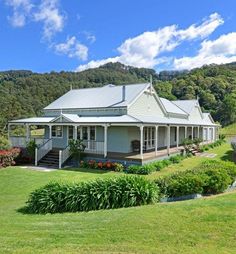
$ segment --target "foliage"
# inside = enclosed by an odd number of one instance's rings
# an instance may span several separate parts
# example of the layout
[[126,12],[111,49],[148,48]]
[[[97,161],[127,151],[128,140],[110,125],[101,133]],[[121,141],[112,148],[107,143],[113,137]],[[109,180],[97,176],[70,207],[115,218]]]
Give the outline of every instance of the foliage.
[[236,166],[231,163],[227,163],[213,160],[204,162],[199,166],[191,170],[177,172],[161,178],[156,179],[156,183],[159,188],[161,195],[169,197],[175,197],[192,194],[198,193],[199,194],[215,194],[223,192],[236,178]]
[[182,142],[183,145],[185,150],[186,154],[190,154],[191,152],[192,147],[193,149],[193,140],[188,138],[185,138]]
[[226,142],[224,138],[223,140],[222,138],[210,144],[207,144],[201,145],[199,151],[200,149],[200,152],[208,151],[208,150],[213,148],[216,147],[220,146],[221,145]]
[[98,169],[102,169],[114,171],[119,172],[123,172],[124,168],[123,164],[116,162],[106,161],[104,162],[100,161],[90,160],[88,161],[80,161],[80,167],[85,168]]
[[0,150],[6,150],[10,149],[10,144],[8,139],[3,136],[0,136]]
[[231,144],[232,148],[234,151],[235,154],[236,152],[236,142],[234,141],[232,141]]
[[18,148],[11,148],[13,149],[5,150],[0,150],[0,168],[3,167],[5,167],[15,165],[15,159],[19,156],[20,152],[20,149]]
[[155,171],[159,171],[164,168],[172,164],[175,164],[181,162],[185,157],[186,156],[178,155],[174,155],[176,156],[172,156],[168,159],[167,159],[156,161],[142,165],[143,166],[137,165],[131,165],[123,171],[129,174],[147,175],[152,173]]
[[69,140],[69,146],[70,152],[72,156],[77,162],[81,160],[86,146],[84,145],[82,140],[77,140],[71,139],[73,140]]
[[32,161],[35,157],[35,149],[37,148],[37,144],[36,144],[35,140],[29,140],[31,141],[27,142],[26,147],[27,152],[29,156],[31,159]]
[[31,193],[28,201],[27,202],[27,211],[31,213],[52,213],[73,212],[106,209],[111,209],[125,207],[138,206],[153,203],[158,200],[158,189],[154,183],[144,178],[138,176],[134,177],[123,176],[118,178],[112,178],[104,180],[98,179],[94,181],[79,183],[69,184],[51,183],[38,189]]

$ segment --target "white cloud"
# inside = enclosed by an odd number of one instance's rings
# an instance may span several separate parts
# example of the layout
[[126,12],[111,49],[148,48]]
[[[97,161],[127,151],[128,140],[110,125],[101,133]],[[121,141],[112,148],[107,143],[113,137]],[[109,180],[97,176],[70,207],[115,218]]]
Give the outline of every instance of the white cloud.
[[35,13],[34,14],[34,19],[37,23],[38,21],[43,22],[44,26],[43,31],[44,38],[49,39],[57,32],[61,32],[63,30],[65,19],[65,15],[61,13],[58,7],[59,3],[58,0],[43,0],[39,6],[39,10]]
[[216,13],[211,14],[207,20],[206,18],[202,24],[198,26],[195,24],[192,25],[188,28],[184,30],[179,30],[178,32],[179,37],[180,35],[181,40],[189,39],[202,38],[202,39],[205,38],[211,34],[218,26],[223,24],[224,22],[220,15],[217,13]]
[[75,36],[68,38],[65,43],[62,43],[54,45],[54,48],[56,53],[66,55],[71,58],[77,58],[85,61],[86,59],[87,61],[88,53],[88,47],[82,44],[77,40]]
[[33,8],[33,3],[32,5],[31,0],[6,0],[6,5],[12,7],[13,11],[13,12],[12,16],[9,16],[8,18],[13,27],[22,27],[24,26],[26,22],[27,16],[29,16],[32,8]]
[[215,40],[206,40],[201,43],[201,47],[196,56],[190,57],[184,57],[176,59],[174,59],[174,67],[177,69],[190,69],[200,67],[203,65],[214,63],[217,64],[229,63],[235,61],[236,61],[236,32],[235,32],[227,34],[223,35],[222,35],[218,38]]
[[194,24],[184,30],[180,30],[176,25],[167,26],[156,31],[148,31],[133,38],[129,38],[118,47],[119,55],[112,58],[91,61],[87,64],[81,65],[77,68],[77,72],[85,69],[97,67],[106,63],[110,62],[114,62],[118,61],[124,64],[139,67],[144,67],[151,68],[164,61],[162,57],[160,59],[160,54],[172,51],[179,45],[184,41],[189,40],[197,39],[201,39],[205,38],[211,34],[219,25],[223,24],[223,20],[219,14],[215,13],[209,16],[208,18],[203,20],[201,24],[198,25]]

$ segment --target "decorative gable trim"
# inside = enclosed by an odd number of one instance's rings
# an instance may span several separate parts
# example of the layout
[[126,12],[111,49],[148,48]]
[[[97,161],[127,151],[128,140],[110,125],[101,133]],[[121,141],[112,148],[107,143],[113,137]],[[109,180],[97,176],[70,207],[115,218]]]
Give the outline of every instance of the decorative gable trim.
[[134,100],[130,102],[131,103],[127,105],[127,109],[128,109],[145,93],[147,93],[153,95],[158,104],[162,111],[165,116],[168,116],[168,112],[165,109],[165,108],[160,99],[154,88],[153,87],[151,92],[150,89],[150,83],[149,86],[144,89],[144,90],[140,92],[138,96],[136,96]]

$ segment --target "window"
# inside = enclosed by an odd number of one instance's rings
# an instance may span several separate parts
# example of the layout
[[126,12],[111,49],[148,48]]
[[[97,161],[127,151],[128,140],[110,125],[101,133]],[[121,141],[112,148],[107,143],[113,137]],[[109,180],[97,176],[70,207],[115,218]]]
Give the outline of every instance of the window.
[[77,139],[80,140],[81,138],[81,134],[80,136],[81,132],[81,130],[78,126],[77,131]]
[[73,126],[69,126],[68,129],[68,137],[69,139],[73,139],[73,131],[74,133],[73,128],[74,130]]
[[84,140],[88,140],[88,128],[86,127],[82,127],[82,139]]
[[93,142],[96,138],[95,128],[96,127],[92,126],[90,128],[90,140],[93,140]]
[[52,126],[52,137],[54,137],[58,138],[62,137],[62,126]]

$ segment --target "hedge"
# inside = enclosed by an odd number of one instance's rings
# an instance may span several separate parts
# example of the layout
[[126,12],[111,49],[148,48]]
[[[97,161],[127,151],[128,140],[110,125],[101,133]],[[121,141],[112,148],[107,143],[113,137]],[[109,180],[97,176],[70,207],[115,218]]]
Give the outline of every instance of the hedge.
[[146,164],[142,166],[138,165],[131,165],[126,169],[123,171],[129,174],[136,174],[143,175],[147,175],[155,171],[159,171],[164,168],[172,164],[180,163],[186,156],[178,155],[177,155],[170,157],[170,158],[157,161]]
[[212,194],[217,194],[223,192],[236,178],[236,166],[230,162],[228,163],[213,160],[204,162],[198,167],[194,169],[185,171],[177,172],[167,176],[160,178],[155,181],[159,189],[162,196],[173,197],[177,197],[196,193],[205,195]]
[[158,189],[155,183],[139,176],[123,176],[121,177],[113,178],[102,180],[100,179],[93,181],[81,183],[66,184],[58,183],[51,183],[32,192],[27,202],[27,206],[24,210],[29,213],[53,213],[72,212],[96,210],[136,206],[152,203],[158,201]]

